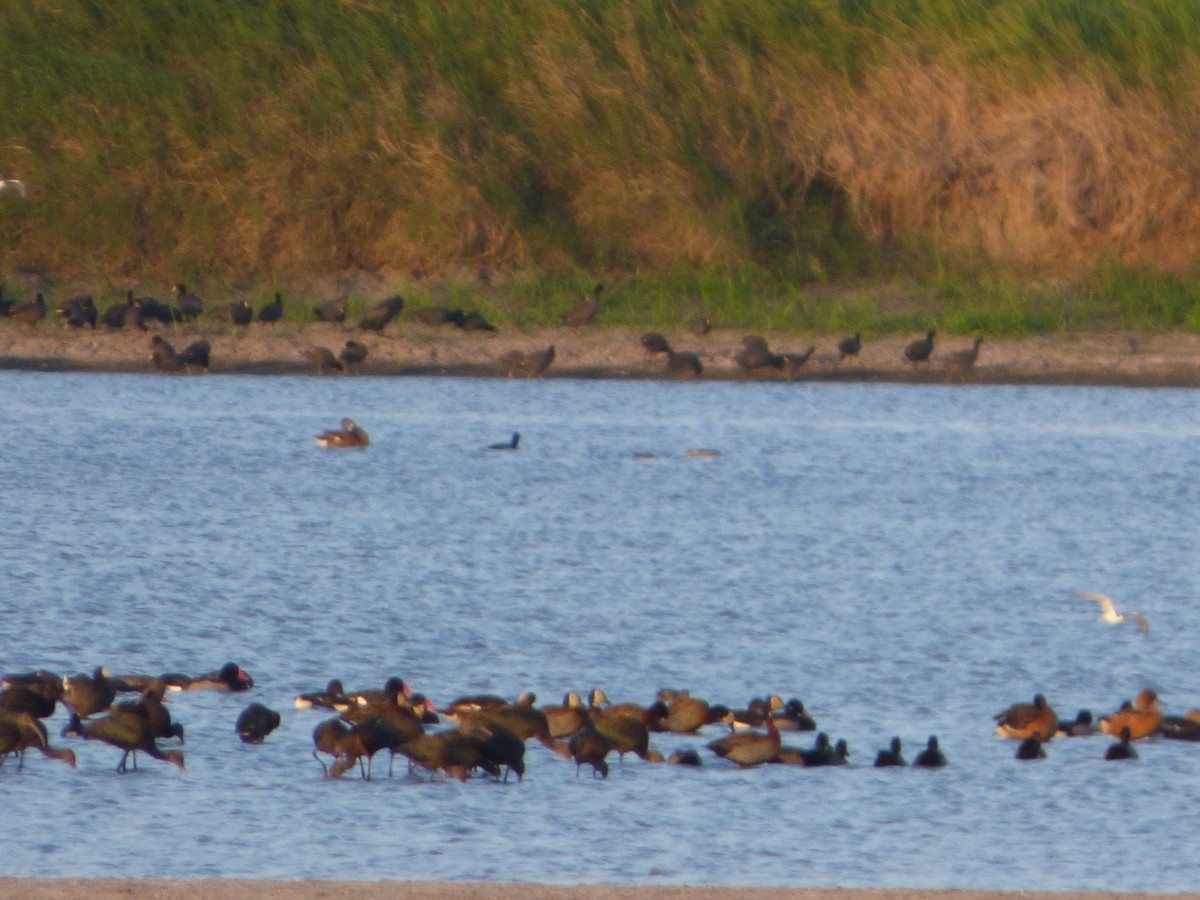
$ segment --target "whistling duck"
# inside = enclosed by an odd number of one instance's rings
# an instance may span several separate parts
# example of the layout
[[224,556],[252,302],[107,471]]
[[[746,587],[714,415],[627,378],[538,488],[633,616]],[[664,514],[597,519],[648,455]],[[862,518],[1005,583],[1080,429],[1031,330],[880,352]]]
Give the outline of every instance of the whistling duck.
[[693,733],[705,726],[719,722],[730,723],[733,717],[729,709],[722,705],[711,705],[702,699],[686,696],[667,703],[667,715],[661,720],[664,731],[676,733]]
[[139,713],[117,710],[104,717],[84,722],[73,712],[64,734],[78,734],[89,740],[98,740],[123,750],[123,754],[117,768],[118,773],[126,772],[126,761],[131,753],[142,752],[155,759],[173,763],[182,772],[186,770],[183,752],[176,750],[162,751],[157,747],[149,721]]
[[719,757],[727,759],[741,767],[751,767],[771,761],[779,753],[781,745],[780,734],[772,718],[768,716],[764,721],[766,732],[748,731],[740,731],[710,742],[706,746]]
[[400,313],[403,308],[404,302],[401,296],[396,295],[379,301],[372,306],[364,315],[357,326],[361,329],[379,332],[396,316]]
[[82,719],[109,707],[114,701],[116,694],[115,688],[108,680],[105,667],[97,667],[91,677],[83,674],[63,677],[63,702]]
[[319,446],[331,448],[365,448],[370,445],[368,436],[352,419],[346,418],[341,421],[341,431],[335,431],[331,430],[315,436],[315,441]]
[[573,308],[562,314],[560,318],[560,324],[569,327],[581,327],[591,323],[599,310],[601,295],[604,290],[604,284],[596,284],[592,291],[578,302]]
[[1044,742],[1050,740],[1058,730],[1058,718],[1042,694],[1037,694],[1031,703],[1018,703],[993,716],[997,723],[995,734],[999,736],[1021,740],[1030,737],[1037,737]]
[[1132,707],[1101,717],[1099,724],[1099,731],[1112,735],[1119,735],[1122,729],[1128,727],[1132,740],[1136,741],[1155,733],[1162,722],[1163,714],[1157,704],[1157,693],[1149,689],[1143,689],[1138,694]]

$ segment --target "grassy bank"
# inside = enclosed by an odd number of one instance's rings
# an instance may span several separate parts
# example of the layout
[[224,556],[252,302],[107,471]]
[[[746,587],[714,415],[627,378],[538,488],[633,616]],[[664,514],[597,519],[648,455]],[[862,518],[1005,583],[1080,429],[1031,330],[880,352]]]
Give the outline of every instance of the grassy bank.
[[1200,7],[1157,0],[1017,0],[1003,4],[947,0],[763,2],[700,0],[556,3],[522,0],[483,4],[212,0],[64,0],[0,8],[0,175],[24,179],[28,196],[0,195],[0,274],[121,284],[185,281],[218,293],[255,292],[366,271],[417,294],[463,293],[501,320],[545,324],[597,277],[613,283],[604,317],[627,323],[667,326],[699,308],[741,327],[870,331],[920,327],[1016,333],[1097,328],[1200,329],[1192,260],[1200,254],[1200,168],[1194,158]]

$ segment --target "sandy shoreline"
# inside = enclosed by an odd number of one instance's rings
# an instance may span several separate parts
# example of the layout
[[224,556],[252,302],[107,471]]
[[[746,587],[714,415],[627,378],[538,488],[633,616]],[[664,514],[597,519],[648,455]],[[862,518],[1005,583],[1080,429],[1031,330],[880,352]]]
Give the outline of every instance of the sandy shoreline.
[[[27,900],[61,900],[82,897],[98,900],[133,898],[184,900],[291,900],[317,898],[324,900],[726,900],[743,897],[758,900],[918,900],[923,897],[944,900],[1064,900],[1071,898],[1115,900],[1164,896],[1148,894],[1079,892],[1019,892],[910,889],[777,888],[591,885],[572,886],[511,883],[446,882],[264,881],[223,879],[201,880],[115,879],[44,879],[0,878],[0,898],[23,898]],[[1172,894],[1180,898],[1200,896],[1195,894]]]
[[[949,364],[950,353],[970,347],[969,338],[954,336],[938,338],[931,361],[918,367],[902,361],[903,347],[917,335],[865,339],[860,356],[839,363],[836,345],[841,336],[765,335],[773,352],[801,354],[813,345],[813,355],[799,368],[746,375],[735,362],[743,331],[715,331],[700,338],[685,332],[665,334],[675,348],[697,353],[704,367],[701,380],[826,381],[882,381],[924,383],[1056,384],[1200,387],[1200,336],[1181,334],[1154,335],[1102,334],[984,340],[976,366],[963,372]],[[505,328],[497,333],[470,333],[400,321],[379,334],[324,324],[264,326],[256,324],[246,329],[181,326],[165,329],[161,335],[179,349],[201,336],[211,343],[211,373],[316,375],[306,353],[318,345],[336,352],[351,338],[368,346],[368,357],[356,371],[362,375],[430,375],[508,377],[504,356],[512,351],[531,352],[555,345],[555,360],[542,377],[652,379],[679,377],[667,372],[663,356],[650,356],[638,342],[642,332],[630,329],[556,328],[527,333]],[[0,319],[0,369],[152,373],[149,331],[70,330],[46,321],[35,327]]]

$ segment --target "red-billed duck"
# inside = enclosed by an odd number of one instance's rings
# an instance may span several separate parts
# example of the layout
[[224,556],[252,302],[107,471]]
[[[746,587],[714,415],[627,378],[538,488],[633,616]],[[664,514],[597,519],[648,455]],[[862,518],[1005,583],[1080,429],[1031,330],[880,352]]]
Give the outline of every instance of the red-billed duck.
[[184,689],[188,691],[205,690],[215,690],[225,692],[241,692],[251,689],[254,685],[253,679],[236,663],[228,662],[219,669],[189,680]]

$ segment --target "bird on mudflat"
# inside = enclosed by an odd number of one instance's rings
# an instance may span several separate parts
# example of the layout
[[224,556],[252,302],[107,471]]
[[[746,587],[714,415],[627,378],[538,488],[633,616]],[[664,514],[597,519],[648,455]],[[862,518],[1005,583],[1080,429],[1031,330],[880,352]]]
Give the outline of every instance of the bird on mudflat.
[[550,345],[543,350],[529,351],[511,350],[499,358],[499,367],[510,376],[536,377],[543,374],[555,360],[556,353],[554,345]]
[[861,333],[857,332],[852,336],[848,336],[841,339],[838,344],[839,362],[843,361],[849,357],[857,356],[861,350]]
[[203,314],[204,310],[203,302],[200,297],[189,291],[186,285],[182,282],[177,282],[173,287],[173,291],[176,295],[176,300],[179,309],[185,319],[194,319]]
[[312,308],[313,315],[319,321],[338,324],[344,322],[347,312],[347,302],[343,299],[332,299],[321,303]]
[[344,364],[325,346],[315,345],[305,350],[304,356],[314,363],[317,376],[333,371],[340,372],[344,370]]
[[282,295],[278,290],[274,295],[274,299],[263,306],[259,311],[257,315],[258,321],[264,323],[276,323],[282,319],[284,310]]
[[560,318],[560,324],[569,327],[581,327],[591,323],[599,311],[601,294],[604,290],[604,285],[598,282],[591,292],[579,301],[574,307],[563,314]]
[[379,332],[394,318],[402,311],[404,303],[403,298],[399,295],[394,295],[377,302],[363,315],[357,326],[361,329]]
[[[1075,590],[1073,594],[1079,597],[1091,600],[1099,604],[1099,612],[1097,617],[1100,621],[1110,624],[1118,624],[1126,621],[1126,615],[1117,611],[1111,598],[1102,594],[1087,591]],[[1149,630],[1148,622],[1140,612],[1130,611],[1127,615],[1138,627],[1143,634],[1147,634]]]
[[984,339],[976,336],[972,347],[956,351],[947,356],[945,364],[948,369],[962,371],[972,368],[978,359],[979,349]]
[[905,348],[903,354],[904,360],[915,364],[928,361],[932,353],[936,331],[929,329],[925,338],[913,340]]
[[345,342],[344,347],[339,351],[338,358],[343,362],[346,367],[346,371],[351,371],[364,361],[368,354],[368,349],[366,345],[356,340],[350,339]]

